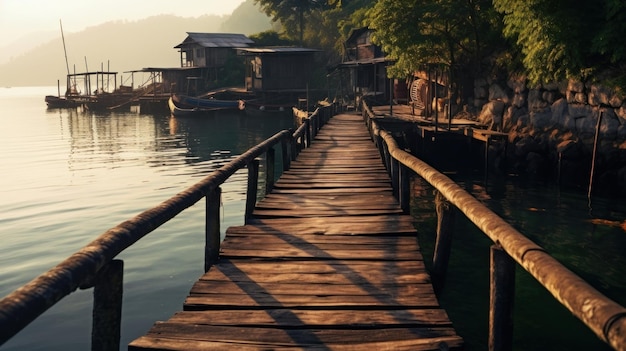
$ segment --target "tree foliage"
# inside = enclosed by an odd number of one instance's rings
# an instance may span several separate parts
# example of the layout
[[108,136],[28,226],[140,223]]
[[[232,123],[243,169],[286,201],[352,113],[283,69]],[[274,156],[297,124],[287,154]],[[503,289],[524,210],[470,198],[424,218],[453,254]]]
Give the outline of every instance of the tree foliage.
[[585,0],[494,0],[495,9],[504,14],[504,33],[507,37],[515,39],[522,53],[522,60],[530,80],[537,83],[572,78],[582,79],[609,67],[617,77],[626,75],[624,64],[626,57],[626,49],[623,44],[626,33],[626,4],[621,0],[604,0],[592,2]]
[[375,30],[374,39],[388,55],[397,60],[391,72],[396,76],[403,77],[427,64],[441,64],[449,66],[468,65],[478,69],[482,59],[494,42],[500,40],[500,18],[491,5],[491,0],[379,0],[368,14],[369,27]]
[[303,43],[304,37],[305,19],[310,15],[316,11],[324,10],[329,6],[327,1],[321,0],[255,0],[255,4],[260,4],[261,9],[276,22],[280,22],[289,36],[294,39],[299,37],[301,45]]

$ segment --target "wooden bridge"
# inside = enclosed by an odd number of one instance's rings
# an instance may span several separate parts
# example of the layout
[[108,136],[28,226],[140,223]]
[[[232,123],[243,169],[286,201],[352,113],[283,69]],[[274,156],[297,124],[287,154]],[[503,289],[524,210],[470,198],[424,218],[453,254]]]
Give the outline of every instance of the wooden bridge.
[[463,340],[454,331],[446,313],[439,306],[423,262],[411,216],[404,213],[392,193],[391,182],[361,116],[343,114],[334,117],[318,134],[312,147],[303,150],[275,185],[274,190],[259,202],[246,225],[228,228],[220,253],[220,259],[192,288],[181,311],[167,321],[155,324],[148,334],[132,342],[129,350],[201,350],[205,349],[252,350],[305,349],[328,350],[362,349],[389,350],[437,350],[459,347]]
[[[381,129],[372,114],[363,108],[363,116],[341,113],[320,129],[339,106],[329,105],[304,118],[297,131],[282,131],[255,146],[179,194],[107,230],[63,261],[0,300],[0,346],[56,303],[78,289],[93,289],[92,351],[120,350],[124,262],[115,257],[145,236],[201,200],[206,199],[205,273],[193,286],[181,310],[165,322],[157,322],[147,334],[129,343],[129,350],[364,350],[431,350],[460,348],[463,343],[433,293],[442,289],[449,256],[455,213],[462,214],[494,243],[490,250],[489,331],[489,351],[512,350],[515,273],[517,266],[530,274],[565,308],[586,325],[601,340],[617,350],[626,350],[626,308],[606,297],[436,169],[399,147],[391,132]],[[437,235],[430,276],[425,270],[411,218],[408,214],[409,179],[417,175],[436,189]],[[244,226],[229,227],[220,250],[220,207],[221,185],[243,167],[248,169],[248,186]],[[259,158],[265,155],[265,198],[257,204]],[[278,182],[274,182],[275,150],[280,147],[284,172]],[[310,139],[319,131],[314,143]]]

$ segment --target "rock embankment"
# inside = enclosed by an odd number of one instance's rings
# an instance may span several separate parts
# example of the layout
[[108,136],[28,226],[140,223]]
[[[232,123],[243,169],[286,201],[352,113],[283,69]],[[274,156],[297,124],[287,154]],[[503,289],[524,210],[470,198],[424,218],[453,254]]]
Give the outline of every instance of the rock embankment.
[[626,194],[626,95],[622,92],[602,85],[571,80],[567,82],[542,85],[538,87],[529,87],[524,77],[516,77],[504,82],[490,82],[484,79],[475,80],[473,105],[477,112],[477,119],[492,129],[509,132],[509,145],[506,159],[516,172],[532,175],[545,176],[558,176],[561,181],[575,185],[587,186],[589,180],[596,130],[600,119],[594,178],[594,189],[611,194]]

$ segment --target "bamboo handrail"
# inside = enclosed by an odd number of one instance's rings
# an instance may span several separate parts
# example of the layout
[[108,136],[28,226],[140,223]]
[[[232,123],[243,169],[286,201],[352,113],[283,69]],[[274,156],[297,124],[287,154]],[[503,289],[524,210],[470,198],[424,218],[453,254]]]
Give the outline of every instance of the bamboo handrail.
[[394,138],[390,133],[379,128],[375,121],[370,119],[371,112],[365,105],[363,109],[366,121],[373,135],[381,137],[390,156],[416,173],[436,189],[465,215],[473,223],[495,243],[499,245],[522,267],[528,272],[542,285],[565,307],[579,319],[602,340],[617,350],[626,350],[626,308],[605,296],[559,262],[538,245],[518,231],[449,178],[432,167],[409,153],[399,148]]

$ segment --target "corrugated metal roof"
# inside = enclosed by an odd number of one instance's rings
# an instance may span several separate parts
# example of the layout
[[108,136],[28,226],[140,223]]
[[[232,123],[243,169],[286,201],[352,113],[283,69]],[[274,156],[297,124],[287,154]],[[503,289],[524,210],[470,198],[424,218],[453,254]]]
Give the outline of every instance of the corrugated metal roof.
[[224,33],[209,33],[187,32],[188,36],[182,43],[173,48],[179,48],[198,45],[204,47],[221,47],[232,48],[247,47],[255,42],[242,34]]
[[299,47],[260,47],[258,48],[238,48],[240,52],[246,53],[257,54],[268,54],[289,53],[312,53],[320,51],[316,49],[305,48]]

